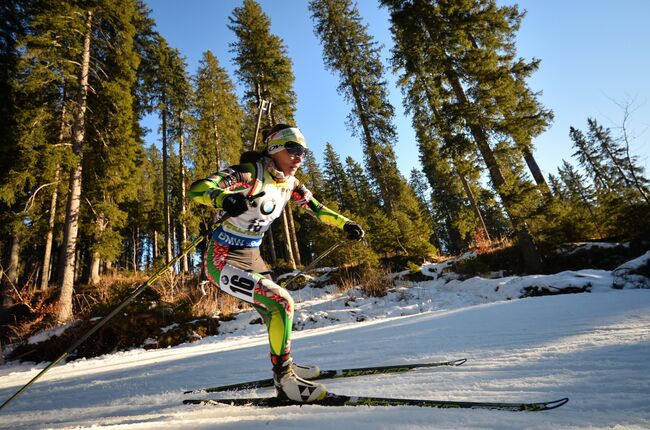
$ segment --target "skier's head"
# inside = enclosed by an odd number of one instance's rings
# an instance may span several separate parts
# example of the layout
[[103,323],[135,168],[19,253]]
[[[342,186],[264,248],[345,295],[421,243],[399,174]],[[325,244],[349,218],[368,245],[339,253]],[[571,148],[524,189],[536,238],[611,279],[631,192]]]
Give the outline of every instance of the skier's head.
[[269,155],[275,163],[278,170],[282,172],[285,176],[289,175],[293,176],[306,156],[307,148],[306,140],[300,130],[296,127],[285,124],[278,124],[272,128],[263,132],[263,137],[266,148],[265,153]]
[[263,131],[263,138],[266,148],[266,153],[270,155],[277,153],[283,150],[287,150],[290,154],[302,157],[306,154],[307,148],[306,139],[297,127],[285,124],[276,124],[273,128]]

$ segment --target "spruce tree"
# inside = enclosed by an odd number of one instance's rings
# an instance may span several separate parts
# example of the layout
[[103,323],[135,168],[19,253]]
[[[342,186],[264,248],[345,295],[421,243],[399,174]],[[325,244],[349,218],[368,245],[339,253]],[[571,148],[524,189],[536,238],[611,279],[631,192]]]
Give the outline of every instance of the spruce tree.
[[[389,101],[383,66],[379,55],[381,47],[370,36],[355,4],[350,0],[312,0],[309,5],[315,25],[315,33],[322,42],[325,66],[340,76],[339,91],[352,106],[352,112],[348,118],[348,126],[359,135],[364,149],[366,170],[377,190],[384,210],[388,216],[398,219],[402,222],[402,239],[415,240],[404,245],[400,244],[400,236],[396,237],[393,252],[410,254],[414,252],[421,256],[435,251],[429,243],[427,232],[431,227],[421,216],[417,202],[407,182],[398,171],[393,146],[398,137],[393,124],[394,110]],[[421,235],[410,235],[411,231],[421,231]]]
[[380,58],[380,45],[371,38],[357,8],[351,0],[313,0],[308,4],[315,24],[315,33],[322,43],[324,60],[326,67],[339,75],[340,79],[338,90],[352,106],[352,111],[348,118],[348,126],[361,140],[364,150],[366,166],[371,177],[378,189],[384,206],[389,214],[394,208],[394,200],[399,199],[400,185],[400,177],[396,162],[393,146],[397,138],[393,122],[394,110],[388,99],[388,92],[384,74],[384,68]]
[[[494,0],[456,2],[417,0],[412,2],[403,0],[381,0],[391,13],[392,30],[396,44],[394,55],[394,64],[404,70],[403,82],[414,81],[427,77],[427,85],[434,85],[431,114],[447,121],[459,130],[454,135],[470,135],[486,165],[492,185],[499,195],[517,234],[525,266],[531,271],[539,271],[541,262],[539,253],[526,224],[541,202],[518,169],[518,163],[513,166],[504,163],[514,161],[514,155],[507,155],[519,147],[519,156],[531,150],[529,140],[543,130],[551,116],[533,98],[534,94],[525,87],[524,80],[536,67],[535,62],[515,61],[514,35],[522,18],[516,6],[499,7]],[[529,130],[516,126],[516,120],[532,113],[540,117]],[[490,140],[500,134],[501,149],[507,153],[500,161],[494,148],[498,142]]]
[[160,35],[154,35],[154,43],[149,43],[146,47],[149,59],[146,70],[142,73],[143,85],[150,94],[144,100],[148,109],[155,111],[159,114],[163,163],[162,167],[163,177],[163,215],[165,219],[164,229],[165,241],[165,253],[166,261],[171,261],[174,243],[175,210],[172,214],[172,192],[180,190],[180,184],[171,181],[171,163],[170,158],[174,140],[178,140],[182,133],[178,126],[183,123],[182,116],[188,114],[191,95],[189,79],[186,70],[186,65],[179,51],[170,47]]
[[135,122],[133,93],[136,85],[136,72],[140,59],[134,48],[135,24],[137,11],[133,2],[124,0],[117,2],[110,2],[103,5],[96,17],[96,49],[93,57],[105,74],[99,74],[93,82],[93,90],[88,97],[89,112],[87,120],[90,125],[86,134],[88,152],[84,158],[83,181],[85,185],[84,195],[89,210],[84,212],[89,224],[86,235],[92,245],[88,251],[91,256],[90,279],[93,284],[99,281],[101,262],[112,263],[121,255],[123,239],[121,231],[127,224],[126,205],[137,198],[137,190],[140,185],[135,179],[138,161],[141,157],[142,143],[137,137],[134,127]]
[[[80,59],[77,55],[80,43],[71,43],[76,40],[73,34],[78,28],[65,22],[65,17],[72,8],[65,5],[56,11],[62,15],[53,16],[52,4],[40,4],[30,1],[9,1],[0,6],[3,18],[0,25],[0,131],[3,137],[0,144],[0,219],[3,231],[0,247],[1,254],[8,254],[2,283],[4,292],[10,282],[13,288],[19,288],[19,275],[29,269],[22,264],[22,256],[39,253],[44,247],[41,241],[50,231],[47,213],[51,196],[56,194],[59,179],[56,174],[63,158],[64,149],[58,139],[62,125],[62,112],[68,100],[64,95],[74,78],[74,67],[67,61]],[[52,48],[58,37],[59,49]],[[4,300],[9,299],[5,293]]]
[[248,119],[246,133],[246,137],[252,141],[257,110],[261,100],[271,101],[273,107],[271,115],[263,118],[262,128],[271,126],[277,123],[293,124],[296,106],[296,95],[293,89],[294,77],[291,61],[288,56],[288,51],[281,38],[271,33],[270,27],[271,21],[255,0],[244,0],[243,5],[234,9],[228,27],[235,33],[237,40],[231,44],[231,51],[234,55],[233,61],[237,66],[236,74],[244,88],[243,102]]
[[371,181],[362,166],[351,157],[347,156],[345,162],[345,172],[351,187],[350,195],[347,196],[348,204],[352,212],[363,216],[367,215],[373,208],[380,208],[379,198],[376,194],[371,184]]
[[205,51],[194,80],[195,99],[193,116],[197,119],[192,131],[192,151],[195,168],[195,176],[200,177],[215,172],[228,165],[236,163],[243,149],[242,132],[243,113],[236,96],[234,85],[224,68],[220,66],[218,60],[211,51]]
[[343,211],[352,209],[350,199],[352,191],[352,186],[347,175],[339,155],[334,149],[332,145],[328,142],[325,149],[324,156],[324,175],[326,179],[325,188],[325,194],[328,199],[336,203],[335,208]]
[[570,201],[572,205],[576,205],[584,207],[591,207],[594,203],[594,195],[587,185],[584,176],[567,161],[563,160],[562,165],[558,169],[558,175],[562,185],[561,186],[560,194],[563,199]]
[[587,173],[591,178],[594,184],[599,191],[604,192],[611,191],[614,186],[612,179],[608,174],[603,156],[593,139],[588,139],[582,131],[570,126],[570,137],[576,150],[572,155],[577,158],[580,165]]

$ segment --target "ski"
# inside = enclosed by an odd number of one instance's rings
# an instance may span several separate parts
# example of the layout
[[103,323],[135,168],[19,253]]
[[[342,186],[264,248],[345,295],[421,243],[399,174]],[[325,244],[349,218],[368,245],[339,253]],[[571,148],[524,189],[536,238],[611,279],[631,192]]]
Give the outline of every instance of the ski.
[[437,408],[484,409],[512,411],[543,411],[555,409],[567,403],[568,398],[545,402],[535,402],[531,403],[519,402],[512,403],[506,402],[475,402],[469,401],[409,399],[339,395],[333,393],[328,393],[324,399],[308,403],[302,403],[275,397],[251,398],[211,399],[186,399],[183,404],[218,405],[222,404],[234,406],[277,407],[312,405],[327,406],[409,406]]
[[[456,359],[458,360],[412,364],[392,365],[388,366],[370,367],[366,367],[332,370],[321,370],[319,377],[312,379],[314,380],[354,377],[358,376],[382,374],[406,372],[414,369],[440,367],[445,366],[459,366],[465,363],[468,359]],[[232,391],[271,387],[274,385],[272,378],[233,384],[187,391],[183,394],[188,394],[206,392],[215,392]]]

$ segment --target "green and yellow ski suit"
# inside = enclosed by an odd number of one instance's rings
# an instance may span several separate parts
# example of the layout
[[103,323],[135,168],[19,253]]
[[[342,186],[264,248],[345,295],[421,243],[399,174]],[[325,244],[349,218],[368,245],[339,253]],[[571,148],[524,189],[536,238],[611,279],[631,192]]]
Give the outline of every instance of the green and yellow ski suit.
[[194,201],[221,210],[224,197],[230,193],[244,193],[250,197],[265,192],[260,198],[254,200],[250,208],[240,216],[227,218],[213,233],[204,258],[206,275],[211,282],[224,292],[253,305],[260,313],[266,322],[272,356],[281,357],[289,356],[294,304],[289,292],[275,283],[263,273],[268,273],[266,265],[262,259],[259,250],[264,234],[270,227],[271,223],[280,216],[289,199],[323,222],[342,229],[348,219],[324,206],[314,199],[311,192],[293,176],[286,178],[278,171],[270,158],[263,157],[260,161],[232,166],[207,178],[194,182],[190,188],[189,195]]

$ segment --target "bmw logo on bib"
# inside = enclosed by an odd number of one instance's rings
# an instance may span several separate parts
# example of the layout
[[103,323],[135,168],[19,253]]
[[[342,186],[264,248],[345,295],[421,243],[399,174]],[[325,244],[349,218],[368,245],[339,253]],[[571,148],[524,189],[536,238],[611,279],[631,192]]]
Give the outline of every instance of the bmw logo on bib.
[[260,209],[261,213],[265,215],[270,215],[274,210],[276,206],[275,200],[273,199],[267,199],[262,202]]

